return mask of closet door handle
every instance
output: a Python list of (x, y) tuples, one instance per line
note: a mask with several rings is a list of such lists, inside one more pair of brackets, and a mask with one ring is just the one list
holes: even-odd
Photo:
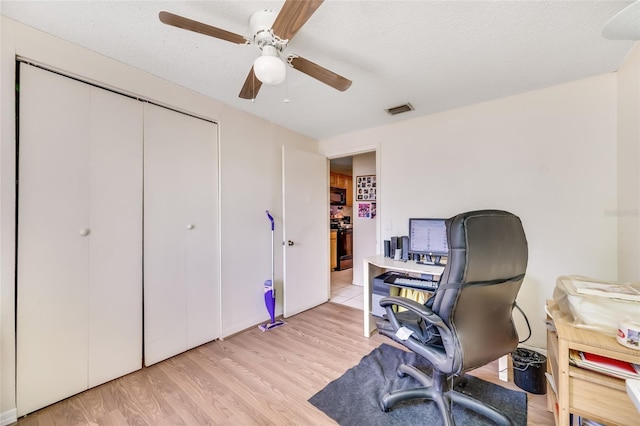
[(84, 236), (88, 236), (90, 233), (90, 229), (86, 228), (85, 228), (81, 230), (80, 231), (80, 235), (84, 237)]
[(187, 227), (188, 230), (191, 230), (195, 228), (195, 225), (193, 224), (188, 224)]

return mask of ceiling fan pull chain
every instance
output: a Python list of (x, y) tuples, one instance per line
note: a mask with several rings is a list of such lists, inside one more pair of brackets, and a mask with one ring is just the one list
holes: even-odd
[(283, 103), (287, 104), (291, 102), (290, 101), (288, 97), (288, 79), (285, 79), (285, 99), (284, 97)]

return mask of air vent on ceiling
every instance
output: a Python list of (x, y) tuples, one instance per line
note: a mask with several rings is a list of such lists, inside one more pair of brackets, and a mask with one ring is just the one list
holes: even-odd
[(409, 103), (408, 103), (401, 105), (390, 108), (385, 110), (388, 114), (393, 115), (395, 115), (403, 113), (414, 110), (413, 106)]

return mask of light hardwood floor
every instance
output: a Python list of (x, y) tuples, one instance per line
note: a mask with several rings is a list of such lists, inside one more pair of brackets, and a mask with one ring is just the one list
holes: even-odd
[[(175, 424), (194, 425), (218, 424), (223, 425), (329, 425), (336, 423), (306, 401), (310, 397), (355, 364), (365, 355), (383, 342), (393, 344), (391, 340), (376, 334), (368, 338), (362, 337), (362, 310), (330, 302), (287, 319), (286, 325), (267, 332), (253, 328), (222, 341), (211, 342), (168, 360), (97, 387), (19, 419), (19, 426), (54, 425), (171, 425)], [(546, 411), (545, 396), (529, 394), (528, 413), (529, 425), (553, 425), (552, 415)], [(498, 382), (495, 363), (474, 371), (476, 376), (512, 389), (519, 390), (513, 383)]]

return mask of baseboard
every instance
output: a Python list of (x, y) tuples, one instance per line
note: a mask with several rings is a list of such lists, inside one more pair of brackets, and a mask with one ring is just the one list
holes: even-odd
[(6, 426), (17, 422), (17, 410), (14, 408), (7, 411), (0, 413), (0, 426)]

